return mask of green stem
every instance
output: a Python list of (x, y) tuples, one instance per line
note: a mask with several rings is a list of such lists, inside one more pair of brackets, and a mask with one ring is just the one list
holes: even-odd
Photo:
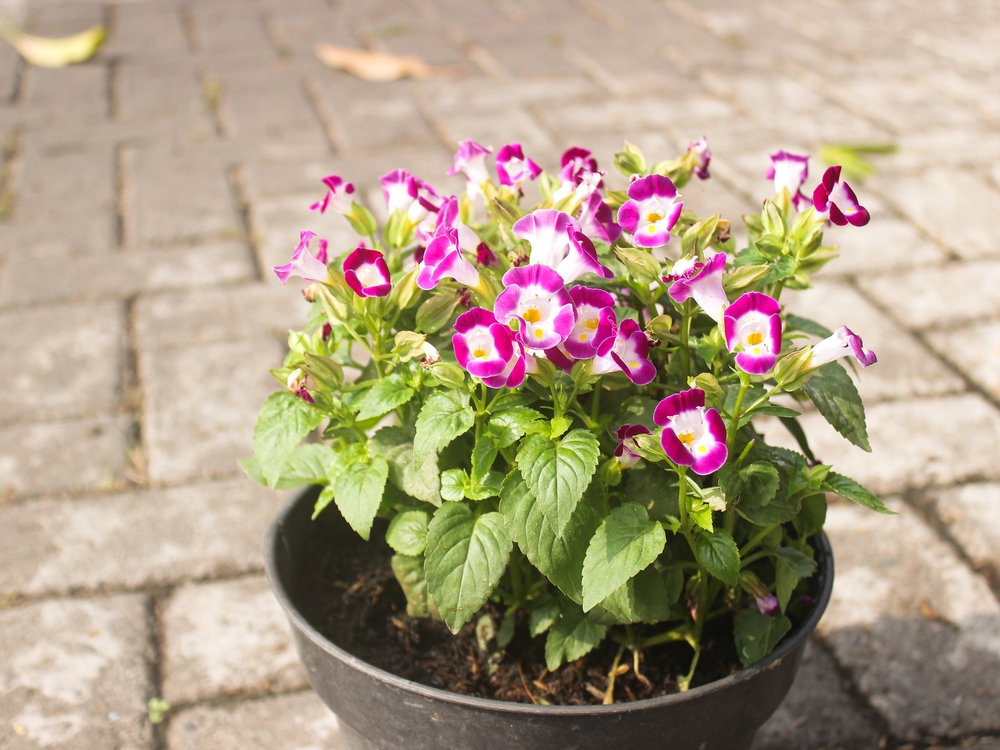
[(690, 374), (690, 356), (689, 347), (690, 329), (692, 317), (686, 310), (687, 304), (685, 302), (684, 309), (681, 314), (682, 316), (680, 336), (680, 349), (682, 357), (683, 383), (686, 383)]
[(740, 551), (741, 558), (753, 549), (779, 525), (772, 525), (767, 527), (749, 539), (748, 541)]
[(679, 492), (678, 496), (679, 512), (679, 517), (681, 524), (681, 531), (686, 535), (688, 531), (688, 518), (686, 504), (687, 490), (686, 467), (680, 467), (677, 472), (679, 477)]
[(767, 556), (771, 554), (770, 550), (761, 550), (747, 557), (741, 561), (741, 569), (746, 567), (754, 562)]
[(671, 630), (660, 633), (645, 639), (639, 643), (638, 648), (640, 650), (665, 643), (687, 639), (689, 628), (689, 624), (685, 624), (677, 627)]
[(727, 436), (727, 448), (730, 453), (732, 452), (736, 433), (742, 411), (742, 405), (747, 391), (750, 385), (750, 376), (740, 371), (740, 378), (741, 383), (732, 414)]

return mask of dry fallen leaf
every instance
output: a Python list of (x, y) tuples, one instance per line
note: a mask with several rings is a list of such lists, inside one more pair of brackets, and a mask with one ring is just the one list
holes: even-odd
[(412, 56), (398, 56), (389, 53), (337, 46), (321, 43), (316, 46), (317, 57), (325, 64), (332, 68), (342, 70), (361, 79), (372, 82), (387, 82), (409, 77), (420, 80), (457, 78), (464, 74), (462, 67), (441, 67), (431, 66), (419, 58)]
[(0, 36), (13, 46), (26, 61), (35, 66), (50, 68), (58, 68), (69, 64), (83, 62), (93, 57), (105, 40), (106, 30), (103, 25), (94, 26), (86, 31), (70, 37), (56, 38), (39, 37), (27, 34), (0, 17)]

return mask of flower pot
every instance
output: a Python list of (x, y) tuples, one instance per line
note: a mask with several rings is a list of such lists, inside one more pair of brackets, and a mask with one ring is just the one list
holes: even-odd
[(373, 667), (330, 642), (308, 623), (295, 603), (297, 574), (308, 562), (304, 554), (310, 536), (330, 533), (342, 521), (335, 511), (327, 511), (316, 522), (310, 519), (317, 491), (314, 487), (296, 496), (279, 515), (268, 533), (265, 552), (267, 575), (278, 599), (288, 615), (308, 680), (321, 699), (339, 718), (344, 746), (350, 750), (525, 750), (536, 748), (575, 750), (622, 747), (632, 750), (737, 750), (749, 748), (758, 727), (776, 710), (791, 686), (809, 635), (821, 618), (832, 593), (833, 557), (826, 536), (817, 534), (816, 605), (807, 619), (791, 631), (769, 656), (739, 673), (683, 693), (607, 706), (538, 706), (470, 697), (425, 686)]

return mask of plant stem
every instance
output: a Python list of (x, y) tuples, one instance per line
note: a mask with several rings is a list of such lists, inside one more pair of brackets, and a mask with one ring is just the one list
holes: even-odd
[(750, 376), (740, 370), (740, 387), (732, 414), (727, 436), (727, 449), (731, 452), (733, 448), (735, 437), (741, 414), (742, 406), (746, 393), (750, 385)]
[(749, 539), (748, 541), (740, 551), (741, 558), (754, 548), (779, 525), (772, 525), (767, 527)]
[(620, 645), (613, 662), (611, 669), (608, 676), (608, 684), (603, 701), (603, 705), (610, 705), (614, 703), (613, 693), (615, 681), (621, 657), (625, 649), (625, 645)]
[(688, 637), (689, 629), (689, 625), (686, 623), (671, 630), (663, 632), (645, 639), (638, 645), (638, 649), (642, 650), (653, 646), (675, 641), (684, 640)]
[(692, 316), (687, 311), (687, 303), (685, 303), (684, 308), (681, 314), (682, 318), (681, 322), (680, 339), (680, 349), (682, 357), (682, 362), (683, 382), (686, 383), (690, 374), (690, 356), (689, 347), (690, 329)]

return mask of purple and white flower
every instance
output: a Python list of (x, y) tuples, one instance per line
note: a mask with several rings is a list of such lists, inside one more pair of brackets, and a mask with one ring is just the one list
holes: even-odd
[(691, 389), (671, 395), (659, 402), (654, 412), (654, 423), (664, 427), (661, 436), (661, 444), (668, 458), (679, 466), (690, 466), (697, 475), (708, 475), (722, 467), (728, 456), (725, 424), (715, 408), (705, 409), (705, 392), (699, 389)]
[(515, 222), (512, 228), (514, 235), (529, 242), (531, 246), (530, 264), (544, 265), (556, 271), (567, 285), (585, 273), (594, 273), (604, 278), (612, 278), (614, 273), (600, 263), (593, 243), (580, 230), (580, 225), (567, 213), (551, 209), (538, 209)]
[(524, 382), (526, 369), (526, 360), (523, 346), (516, 339), (510, 328), (497, 322), (494, 314), (487, 310), (476, 307), (459, 316), (454, 324), (456, 332), (451, 339), (458, 364), (475, 377), (479, 378), (490, 388), (516, 388)]
[(459, 241), (459, 231), (452, 228), (444, 228), (431, 241), (424, 251), (416, 281), (417, 286), (424, 290), (433, 290), (442, 279), (450, 278), (467, 287), (478, 288), (482, 285), (479, 271), (464, 257)]
[(538, 165), (530, 159), (525, 157), (520, 143), (505, 144), (498, 152), (495, 161), (499, 184), (514, 187), (519, 189), (525, 180), (534, 180), (543, 171)]
[(562, 154), (560, 160), (561, 169), (559, 174), (560, 180), (564, 183), (578, 184), (588, 174), (598, 172), (596, 160), (591, 155), (592, 151), (579, 147), (571, 147)]
[(327, 240), (319, 239), (319, 251), (315, 257), (307, 250), (311, 241), (316, 235), (312, 231), (304, 230), (300, 232), (300, 241), (294, 252), (290, 262), (282, 266), (271, 267), (281, 284), (285, 285), (288, 279), (293, 276), (297, 276), (309, 281), (315, 281), (326, 282), (328, 278), (327, 265)]
[(608, 292), (577, 285), (569, 291), (576, 310), (576, 322), (569, 336), (563, 345), (567, 353), (575, 359), (588, 359), (597, 356), (607, 356), (613, 346), (617, 332), (616, 319), (614, 308), (615, 298)]
[(439, 211), (442, 200), (431, 185), (417, 178), (405, 170), (398, 169), (383, 175), (380, 179), (387, 210), (391, 214), (397, 211), (405, 214), (410, 225), (416, 227), (418, 234), (429, 235), (433, 230), (436, 219), (434, 215)]
[(461, 221), (458, 200), (456, 196), (450, 196), (442, 204), (438, 212), (433, 238), (440, 235), (444, 229), (455, 229), (458, 234), (458, 243), (462, 250), (468, 253), (477, 252), (481, 241), (475, 231)]
[(329, 175), (322, 180), (328, 189), (326, 194), (322, 200), (311, 205), (310, 210), (318, 210), (323, 214), (328, 208), (332, 207), (334, 211), (346, 216), (352, 212), (353, 196), (355, 189), (353, 183), (345, 182), (339, 175)]
[(807, 370), (815, 369), (835, 360), (848, 356), (853, 355), (862, 367), (867, 367), (877, 362), (877, 357), (872, 350), (864, 348), (862, 338), (845, 326), (841, 326), (829, 337), (813, 345), (810, 359), (806, 367)]
[(796, 211), (802, 210), (803, 206), (810, 203), (809, 198), (802, 193), (801, 189), (808, 176), (808, 166), (809, 156), (792, 154), (783, 150), (769, 155), (772, 163), (764, 177), (773, 181), (775, 194), (780, 194), (782, 190), (787, 190)]
[(486, 165), (486, 157), (492, 152), (492, 148), (485, 147), (472, 140), (460, 141), (460, 147), (454, 158), (453, 166), (448, 170), (448, 175), (464, 174), (467, 179), (467, 191), (470, 196), (483, 195), (483, 185), (491, 180)]
[(645, 425), (638, 424), (634, 425), (630, 424), (624, 424), (617, 429), (615, 434), (620, 443), (615, 449), (614, 454), (617, 459), (619, 464), (623, 469), (633, 467), (642, 457), (631, 449), (635, 446), (635, 436), (652, 433)]
[(648, 358), (649, 344), (645, 334), (639, 327), (637, 321), (625, 318), (618, 326), (610, 351), (605, 355), (595, 356), (588, 371), (590, 375), (600, 375), (621, 371), (636, 385), (646, 385), (654, 379), (656, 374), (655, 366)]
[(767, 595), (755, 597), (755, 603), (759, 611), (764, 615), (770, 617), (776, 617), (780, 612), (780, 608), (778, 598), (772, 594), (768, 593)]
[(612, 210), (604, 200), (599, 192), (594, 192), (583, 202), (579, 219), (580, 230), (593, 240), (598, 240), (610, 245), (620, 237), (623, 229), (615, 222)]
[(617, 219), (623, 229), (633, 234), (635, 244), (644, 247), (653, 248), (665, 245), (669, 242), (671, 230), (680, 216), (683, 207), (673, 182), (667, 177), (654, 174), (634, 180), (628, 188), (629, 199), (619, 209)]
[(535, 349), (548, 349), (564, 342), (573, 330), (576, 314), (572, 299), (559, 274), (545, 265), (534, 264), (508, 270), (502, 280), (505, 288), (495, 300), (494, 313), (498, 321), (506, 325), (515, 320), (519, 321), (519, 328), (514, 337), (526, 346)]
[(364, 246), (360, 246), (347, 256), (343, 263), (343, 270), (346, 283), (360, 297), (383, 297), (388, 295), (391, 290), (390, 273), (381, 251), (368, 249)]
[(749, 374), (762, 375), (770, 371), (774, 366), (781, 347), (782, 324), (779, 304), (774, 298), (759, 292), (749, 292), (744, 294), (725, 310), (723, 320), (727, 347), (730, 352), (737, 352), (736, 363), (738, 367)]
[(702, 180), (708, 179), (711, 176), (708, 169), (712, 156), (706, 136), (702, 136), (699, 140), (692, 142), (688, 147), (688, 152), (693, 152), (697, 159), (694, 169), (694, 174)]
[(693, 297), (699, 306), (718, 323), (722, 322), (724, 312), (729, 305), (729, 301), (722, 284), (722, 279), (727, 258), (725, 253), (720, 252), (704, 263), (691, 259), (681, 259), (674, 264), (671, 275), (663, 277), (663, 282), (673, 282), (668, 290), (670, 297), (680, 304)]
[(849, 224), (858, 227), (866, 225), (870, 219), (870, 213), (859, 204), (856, 195), (847, 183), (841, 180), (841, 166), (835, 166), (827, 169), (820, 184), (815, 189), (813, 196), (813, 203), (816, 211), (821, 215), (828, 215), (829, 220), (835, 225), (842, 226)]

